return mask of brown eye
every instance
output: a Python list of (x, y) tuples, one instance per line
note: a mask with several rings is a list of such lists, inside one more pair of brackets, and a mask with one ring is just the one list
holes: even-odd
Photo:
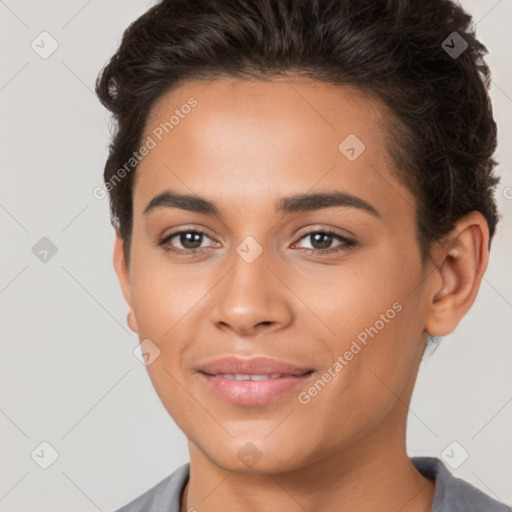
[(157, 245), (162, 247), (165, 251), (171, 251), (181, 253), (193, 253), (202, 252), (206, 247), (201, 247), (205, 237), (210, 238), (205, 232), (194, 230), (183, 230), (181, 231), (175, 232), (168, 235), (159, 241)]
[[(307, 252), (318, 253), (335, 252), (343, 250), (346, 250), (355, 245), (354, 241), (347, 238), (332, 231), (326, 230), (318, 230), (314, 231), (311, 231), (300, 238), (300, 240), (310, 239), (311, 247), (303, 247)], [(337, 240), (342, 242), (332, 248), (332, 243)]]
[(201, 245), (203, 234), (196, 232), (182, 232), (174, 236), (173, 238), (178, 237), (179, 242), (183, 247), (185, 249), (195, 249), (200, 247)]

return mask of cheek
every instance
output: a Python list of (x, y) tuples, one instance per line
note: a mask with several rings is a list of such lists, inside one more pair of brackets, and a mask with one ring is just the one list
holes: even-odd
[(332, 439), (334, 446), (343, 439), (350, 445), (351, 441), (369, 431), (382, 422), (393, 409), (406, 415), (406, 409), (402, 410), (400, 403), (408, 403), (407, 396), (408, 384), (411, 380), (416, 358), (415, 341), (404, 336), (404, 330), (408, 329), (409, 319), (402, 315), (408, 315), (403, 308), (384, 326), (374, 321), (361, 329), (356, 336), (338, 340), (333, 352), (342, 358), (342, 369), (322, 391), (305, 406), (309, 417), (314, 416), (318, 421), (318, 429), (322, 430), (322, 424), (336, 425), (330, 430), (336, 432)]
[(139, 335), (147, 337), (154, 336), (157, 340), (166, 338), (170, 335), (169, 331), (182, 319), (193, 312), (194, 308), (207, 291), (207, 281), (196, 276), (190, 277), (185, 266), (174, 266), (166, 265), (153, 256), (148, 256), (143, 263), (138, 265), (134, 262), (133, 270), (132, 291), (134, 309), (139, 329)]
[(328, 338), (331, 366), (339, 355), (343, 358), (343, 369), (335, 380), (339, 384), (334, 384), (341, 402), (353, 404), (356, 409), (360, 409), (360, 399), (373, 406), (371, 410), (358, 411), (360, 415), (378, 416), (394, 403), (417, 360), (420, 349), (419, 342), (423, 331), (422, 312), (418, 283), (422, 280), (415, 263), (391, 253), (387, 256), (381, 254), (379, 259), (360, 266), (368, 270), (357, 275), (348, 272), (334, 284), (331, 280), (321, 299), (314, 293), (311, 297), (313, 310), (322, 312), (321, 316), (332, 332)]
[[(350, 371), (347, 376), (346, 400), (352, 402), (355, 407), (361, 407), (361, 402), (367, 405), (359, 413), (359, 421), (371, 422), (383, 418), (392, 407), (396, 406), (400, 409), (400, 402), (409, 403), (408, 393), (410, 384), (414, 382), (415, 375), (422, 349), (420, 341), (423, 329), (420, 316), (419, 306), (412, 295), (408, 297), (397, 292), (389, 294), (380, 304), (367, 309), (365, 313), (366, 323), (360, 325), (357, 333), (351, 338), (345, 354), (352, 358), (347, 367)], [(349, 355), (354, 351), (358, 352), (354, 356)]]
[(411, 288), (408, 269), (394, 263), (387, 263), (383, 257), (374, 261), (366, 258), (358, 261), (353, 260), (350, 265), (317, 270), (317, 276), (311, 275), (298, 280), (293, 285), (294, 292), (304, 300), (312, 312), (317, 313), (318, 317), (328, 329), (333, 340), (349, 340), (361, 333), (370, 328), (377, 322), (378, 330), (386, 337), (385, 333), (390, 331), (389, 326), (399, 314), (396, 310), (408, 300), (407, 295)]

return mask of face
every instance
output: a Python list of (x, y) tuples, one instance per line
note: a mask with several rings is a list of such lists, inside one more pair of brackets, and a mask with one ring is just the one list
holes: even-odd
[[(132, 325), (152, 355), (147, 370), (162, 403), (195, 448), (220, 467), (237, 471), (287, 471), (340, 454), (349, 457), (354, 448), (384, 446), (395, 432), (402, 431), (413, 384), (426, 339), (425, 326), (428, 266), (423, 267), (416, 238), (415, 197), (395, 179), (384, 132), (386, 114), (382, 105), (356, 90), (303, 79), (288, 83), (283, 80), (268, 82), (220, 79), (210, 82), (190, 82), (162, 97), (149, 115), (143, 140), (154, 142), (137, 169), (133, 195), (134, 218), (129, 273), (122, 264), (121, 240), (116, 241), (116, 266), (123, 292), (134, 313)], [(295, 366), (295, 373), (287, 368), (213, 367), (210, 362), (229, 355), (245, 360), (263, 356)], [(233, 373), (267, 375), (262, 381), (233, 381)], [(246, 455), (260, 459), (252, 470)], [(269, 379), (273, 370), (284, 377)]]

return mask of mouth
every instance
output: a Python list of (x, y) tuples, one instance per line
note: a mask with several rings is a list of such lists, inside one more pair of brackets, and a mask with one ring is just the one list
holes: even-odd
[(285, 377), (300, 377), (304, 376), (313, 372), (312, 370), (299, 374), (278, 374), (280, 373), (272, 374), (209, 374), (206, 372), (200, 372), (213, 377), (220, 377), (232, 380), (243, 381), (249, 380), (256, 381), (270, 380), (277, 379)]
[(282, 398), (289, 397), (294, 390), (298, 390), (304, 386), (305, 381), (309, 380), (315, 372), (313, 368), (282, 360), (266, 357), (243, 358), (236, 355), (228, 355), (207, 362), (196, 368), (198, 374), (207, 391), (226, 402), (240, 406), (261, 405), (281, 397)]

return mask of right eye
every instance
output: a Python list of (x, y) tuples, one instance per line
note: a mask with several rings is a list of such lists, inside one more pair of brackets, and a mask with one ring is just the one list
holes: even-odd
[[(194, 254), (204, 252), (205, 247), (200, 247), (204, 237), (210, 238), (207, 234), (202, 231), (194, 230), (180, 230), (172, 233), (159, 240), (157, 244), (159, 246), (165, 251), (169, 251), (188, 254)], [(176, 242), (182, 245), (182, 247), (176, 247), (171, 241), (176, 238)]]

